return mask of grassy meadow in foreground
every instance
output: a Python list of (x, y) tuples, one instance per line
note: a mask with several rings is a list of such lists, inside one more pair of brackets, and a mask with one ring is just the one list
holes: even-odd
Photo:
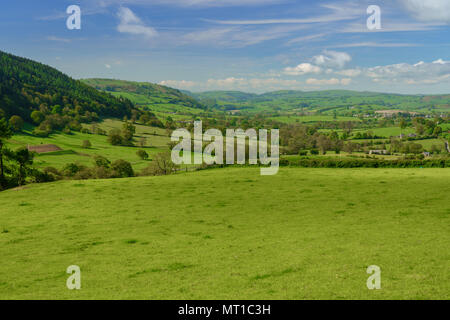
[[(314, 169), (282, 168), (277, 176), (260, 176), (258, 168), (228, 168), (166, 176), (111, 180), (67, 181), (29, 186), (0, 193), (0, 254), (3, 262), (0, 266), (0, 299), (450, 299), (450, 238), (449, 169)], [(82, 289), (71, 291), (66, 288), (66, 268), (73, 264), (81, 266)], [(366, 268), (370, 265), (381, 266), (381, 290), (368, 291)]]

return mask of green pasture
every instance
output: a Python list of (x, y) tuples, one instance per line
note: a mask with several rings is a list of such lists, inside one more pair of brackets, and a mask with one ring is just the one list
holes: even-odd
[[(450, 240), (449, 169), (316, 169), (282, 168), (276, 176), (261, 176), (258, 168), (228, 168), (166, 176), (109, 180), (66, 181), (28, 186), (0, 193), (0, 254), (3, 262), (0, 266), (0, 299), (450, 299)], [(381, 290), (368, 290), (366, 270), (371, 264), (381, 267)], [(77, 264), (81, 269), (81, 290), (68, 290), (66, 268)]]

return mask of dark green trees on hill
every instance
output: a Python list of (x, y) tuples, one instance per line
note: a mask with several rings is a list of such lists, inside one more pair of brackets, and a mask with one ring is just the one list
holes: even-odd
[(92, 121), (104, 116), (123, 118), (124, 116), (131, 117), (134, 106), (128, 99), (114, 97), (107, 93), (99, 91), (79, 81), (73, 79), (53, 68), (37, 62), (5, 53), (0, 51), (0, 115), (9, 119), (13, 116), (19, 116), (24, 120), (39, 125), (39, 131), (60, 130), (67, 128), (75, 130), (80, 128), (79, 123)]

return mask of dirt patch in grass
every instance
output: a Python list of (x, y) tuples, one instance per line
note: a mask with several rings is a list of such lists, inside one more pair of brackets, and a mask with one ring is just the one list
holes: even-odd
[(62, 149), (55, 145), (51, 144), (42, 144), (44, 145), (32, 146), (28, 146), (28, 150), (34, 152), (41, 154), (39, 153), (46, 153), (51, 152), (62, 151)]

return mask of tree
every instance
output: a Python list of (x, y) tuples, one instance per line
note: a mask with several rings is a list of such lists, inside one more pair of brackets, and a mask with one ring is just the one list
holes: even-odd
[(434, 128), (433, 135), (438, 136), (442, 133), (442, 128), (439, 126), (437, 126)]
[(94, 162), (96, 167), (110, 168), (111, 162), (106, 158), (102, 156), (98, 155), (94, 157)]
[(119, 130), (118, 129), (114, 129), (110, 131), (108, 137), (108, 142), (112, 144), (113, 145), (120, 145), (123, 143), (123, 139), (121, 135)]
[(88, 140), (84, 140), (82, 144), (82, 147), (86, 149), (88, 149), (92, 147), (92, 145), (90, 141)]
[(123, 138), (125, 141), (126, 142), (131, 142), (136, 131), (136, 128), (131, 122), (125, 121), (124, 125), (123, 123), (122, 134)]
[(171, 152), (163, 152), (165, 153), (160, 153), (155, 156), (150, 166), (144, 169), (141, 174), (144, 175), (168, 175), (174, 173), (178, 166), (172, 162), (171, 156)]
[(144, 150), (138, 150), (136, 153), (138, 157), (142, 159), (143, 160), (147, 160), (149, 157), (148, 153)]
[(60, 105), (56, 105), (52, 107), (52, 113), (55, 114), (61, 114), (63, 109)]
[(425, 131), (425, 127), (421, 124), (417, 124), (416, 129), (416, 133), (419, 135), (423, 135), (423, 134)]
[(44, 114), (40, 111), (33, 111), (31, 114), (31, 118), (36, 125), (38, 125), (42, 122), (43, 122), (45, 118)]
[(20, 116), (15, 115), (11, 117), (9, 121), (11, 128), (16, 132), (20, 132), (22, 129), (24, 125), (24, 121), (23, 120)]
[(114, 172), (114, 176), (119, 178), (132, 177), (134, 176), (134, 172), (132, 167), (130, 163), (124, 160), (119, 159), (119, 160), (114, 161), (111, 166), (111, 167)]
[(440, 154), (442, 150), (442, 147), (434, 144), (431, 147), (431, 153), (436, 154)]
[(401, 119), (399, 125), (402, 130), (406, 128), (408, 123), (403, 119)]
[(1, 118), (0, 121), (0, 185), (2, 188), (5, 187), (5, 183), (4, 168), (3, 158), (4, 152), (4, 140), (5, 140), (9, 139), (12, 135), (12, 131), (8, 122), (3, 118)]
[(22, 147), (15, 151), (13, 155), (14, 160), (18, 162), (19, 166), (18, 175), (18, 181), (19, 185), (23, 185), (27, 176), (28, 166), (33, 164), (33, 162), (34, 154), (27, 149), (26, 147)]
[(147, 139), (145, 138), (147, 137), (141, 137), (139, 141), (139, 146), (142, 148), (146, 146)]

